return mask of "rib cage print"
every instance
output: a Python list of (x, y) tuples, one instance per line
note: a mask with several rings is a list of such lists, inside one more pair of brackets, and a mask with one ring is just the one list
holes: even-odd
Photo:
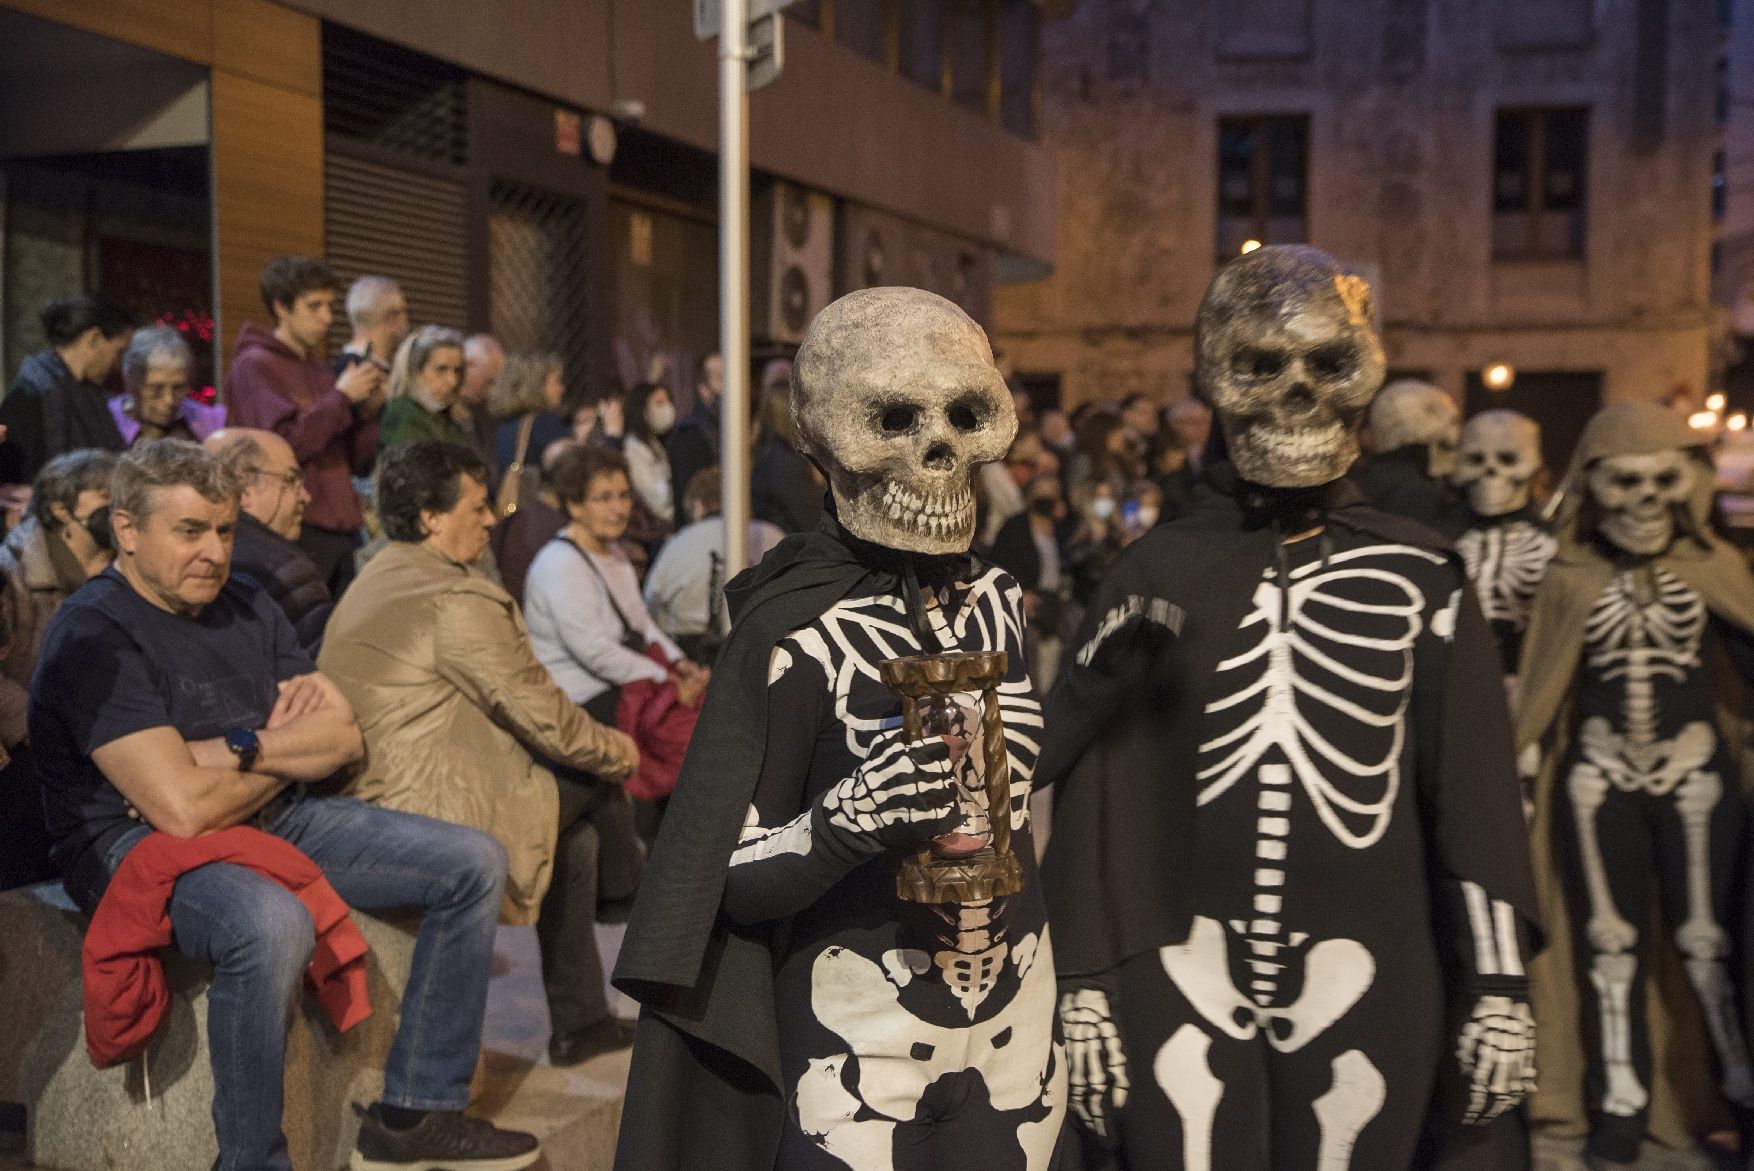
[(1463, 558), (1469, 578), (1474, 584), (1480, 605), (1488, 621), (1508, 624), (1519, 633), (1526, 630), (1536, 591), (1557, 548), (1555, 537), (1528, 521), (1514, 522), (1466, 531), (1456, 540), (1456, 548)]
[[(1205, 707), (1205, 725), (1211, 731), (1199, 748), (1199, 805), (1210, 803), (1267, 763), (1283, 762), (1327, 829), (1344, 845), (1360, 850), (1376, 843), (1386, 831), (1398, 789), (1413, 671), (1413, 646), (1426, 625), (1427, 598), (1408, 574), (1416, 563), (1443, 564), (1442, 556), (1407, 545), (1376, 545), (1348, 551), (1291, 570), (1289, 583), (1280, 584), (1276, 568), (1267, 569), (1240, 629), (1255, 636), (1252, 646), (1218, 665), (1213, 698)], [(1457, 596), (1429, 618), (1436, 634), (1446, 638), (1452, 634)]]
[[(805, 654), (821, 666), (833, 698), (834, 715), (845, 730), (847, 751), (861, 761), (868, 755), (873, 738), (898, 724), (895, 696), (881, 683), (877, 666), (884, 660), (923, 652), (907, 623), (902, 600), (890, 594), (845, 599), (780, 644), (783, 652)], [(1008, 678), (999, 686), (999, 699), (1009, 753), (1013, 829), (1027, 825), (1030, 782), (1039, 753), (1042, 724), (1041, 708), (1025, 669), (1021, 591), (998, 569), (987, 569), (971, 586), (954, 615), (947, 617), (943, 606), (928, 609), (928, 619), (947, 649), (985, 649), (1006, 652), (1009, 658)], [(978, 695), (957, 696), (960, 703), (978, 708)], [(784, 667), (776, 662), (775, 675)]]
[(1594, 603), (1586, 629), (1588, 664), (1604, 682), (1622, 682), (1625, 688), (1625, 735), (1633, 746), (1647, 746), (1656, 743), (1661, 715), (1654, 685), (1659, 678), (1681, 683), (1689, 671), (1700, 667), (1700, 646), (1706, 623), (1705, 605), (1697, 593), (1660, 565), (1650, 568), (1651, 597), (1641, 601), (1639, 574), (1622, 572)]

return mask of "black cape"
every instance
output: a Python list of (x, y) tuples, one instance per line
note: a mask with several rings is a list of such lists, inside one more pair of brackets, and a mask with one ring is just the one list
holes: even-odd
[[(1132, 956), (1186, 939), (1194, 912), (1187, 892), (1197, 785), (1192, 784), (1206, 681), (1214, 676), (1222, 647), (1246, 614), (1265, 567), (1274, 563), (1282, 535), (1322, 524), (1446, 554), (1455, 561), (1458, 584), (1467, 581), (1459, 558), (1442, 537), (1414, 521), (1377, 511), (1347, 479), (1299, 494), (1276, 494), (1242, 482), (1229, 465), (1218, 465), (1184, 516), (1160, 525), (1128, 548), (1113, 566), (1068, 655), (1087, 645), (1106, 614), (1130, 597), (1167, 600), (1174, 636), (1151, 646), (1102, 670), (1067, 667), (1044, 702), (1045, 741), (1036, 772), (1037, 786), (1055, 785), (1054, 823), (1041, 872), (1061, 979), (1099, 978)], [(1440, 773), (1427, 787), (1437, 806), (1423, 808), (1429, 867), (1478, 882), (1491, 896), (1511, 903), (1534, 930), (1538, 921), (1496, 647), (1470, 590), (1463, 588), (1455, 643), (1471, 651), (1450, 656), (1448, 678), (1417, 686), (1442, 686), (1439, 743), (1419, 746), (1418, 768)], [(1175, 606), (1200, 606), (1200, 621), (1180, 623)], [(1141, 778), (1185, 779), (1181, 783), (1141, 784)]]
[[(640, 886), (613, 978), (614, 986), (641, 1003), (615, 1165), (618, 1171), (771, 1171), (784, 1126), (784, 1106), (774, 988), (775, 949), (784, 943), (785, 921), (746, 929), (719, 914), (728, 865), (759, 778), (766, 753), (768, 673), (772, 649), (782, 639), (855, 592), (901, 593), (906, 556), (853, 539), (829, 516), (819, 530), (790, 536), (726, 587), (734, 625), (717, 661), (696, 729)], [(918, 558), (945, 574), (970, 565), (967, 558)]]

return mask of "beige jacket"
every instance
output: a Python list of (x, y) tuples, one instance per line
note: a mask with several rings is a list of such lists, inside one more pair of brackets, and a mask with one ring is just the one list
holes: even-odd
[(393, 541), (367, 564), (337, 605), (326, 632), (318, 666), (348, 697), (364, 736), (366, 751), (349, 791), (370, 802), (480, 828), (494, 835), (509, 852), (509, 877), (502, 917), (508, 923), (532, 923), (548, 885), (557, 832), (557, 793), (552, 775), (532, 754), (605, 776), (624, 777), (636, 763), (631, 741), (601, 726), (568, 700), (533, 654), (523, 620), (509, 594), (474, 569), (459, 565), (421, 544)]

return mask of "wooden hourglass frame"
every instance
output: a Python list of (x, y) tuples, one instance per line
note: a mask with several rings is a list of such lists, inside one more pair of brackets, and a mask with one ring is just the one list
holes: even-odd
[(951, 695), (978, 691), (983, 699), (978, 750), (984, 752), (984, 776), (991, 830), (990, 844), (971, 855), (953, 857), (940, 854), (929, 845), (904, 861), (897, 876), (897, 894), (902, 900), (921, 903), (978, 902), (1019, 892), (1024, 884), (1020, 863), (1010, 849), (1011, 819), (1009, 760), (997, 690), (1007, 673), (1009, 656), (1001, 651), (906, 656), (881, 662), (878, 669), (883, 683), (902, 698), (903, 734), (911, 741), (942, 733), (945, 728), (927, 726), (930, 708), (946, 702)]

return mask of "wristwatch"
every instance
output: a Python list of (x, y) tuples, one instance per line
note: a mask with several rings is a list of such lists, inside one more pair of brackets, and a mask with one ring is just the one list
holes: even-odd
[(238, 727), (225, 732), (223, 738), (226, 747), (237, 757), (239, 772), (251, 772), (258, 757), (260, 747), (257, 733), (247, 728)]

